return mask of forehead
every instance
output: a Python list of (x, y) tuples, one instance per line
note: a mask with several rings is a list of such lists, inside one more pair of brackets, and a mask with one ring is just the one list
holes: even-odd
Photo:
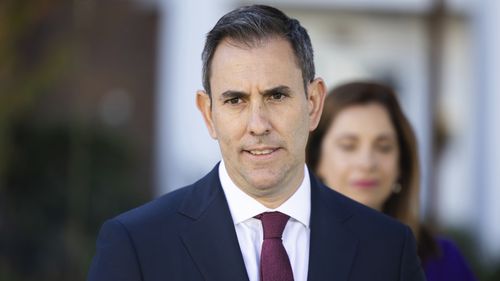
[(288, 56), (287, 58), (292, 60), (295, 58), (292, 47), (290, 42), (284, 38), (277, 36), (270, 36), (267, 37), (252, 39), (243, 42), (229, 37), (224, 38), (216, 47), (212, 60), (212, 66), (217, 61), (221, 62), (227, 57), (241, 56), (245, 54), (250, 55), (257, 53), (261, 55), (271, 53), (276, 50), (280, 50), (282, 54)]
[(345, 134), (345, 133), (361, 135), (377, 136), (382, 134), (395, 135), (395, 129), (393, 125), (388, 112), (383, 106), (377, 103), (370, 103), (365, 105), (356, 105), (350, 106), (340, 111), (335, 118), (330, 129), (334, 134)]
[(254, 44), (250, 45), (236, 42), (226, 39), (219, 44), (214, 54), (212, 62), (210, 82), (212, 87), (212, 92), (215, 93), (227, 90), (244, 90), (249, 87), (256, 86), (262, 87), (262, 90), (280, 85), (285, 85), (292, 88), (296, 85), (302, 85), (302, 75), (301, 70), (296, 62), (295, 56), (290, 43), (284, 39), (275, 37), (262, 40)]

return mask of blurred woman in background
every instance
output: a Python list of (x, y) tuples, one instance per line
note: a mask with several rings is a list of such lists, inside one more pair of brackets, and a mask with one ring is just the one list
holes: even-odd
[(327, 186), (361, 203), (395, 218), (411, 227), (417, 239), (418, 252), (428, 280), (476, 280), (456, 246), (449, 240), (439, 237), (433, 237), (425, 227), (419, 223), (419, 166), (416, 139), (410, 124), (403, 113), (395, 95), (391, 88), (373, 82), (352, 82), (340, 86), (332, 90), (326, 98), (322, 117), (317, 129), (311, 133), (307, 149), (307, 164)]

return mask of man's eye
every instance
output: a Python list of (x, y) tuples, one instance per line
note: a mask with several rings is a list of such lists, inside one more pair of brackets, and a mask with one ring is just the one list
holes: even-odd
[(285, 96), (285, 94), (281, 93), (274, 93), (271, 95), (271, 99), (276, 100), (282, 100)]
[(241, 98), (237, 97), (233, 98), (232, 98), (225, 101), (224, 103), (229, 104), (238, 104), (242, 102)]

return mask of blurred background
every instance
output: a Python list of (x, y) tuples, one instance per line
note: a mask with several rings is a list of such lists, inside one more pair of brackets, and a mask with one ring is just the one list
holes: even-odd
[[(84, 280), (94, 251), (97, 233), (104, 220), (177, 188), (193, 182), (211, 169), (221, 159), (217, 143), (210, 138), (195, 105), (195, 91), (201, 88), (201, 54), (205, 35), (220, 17), (233, 8), (253, 1), (220, 0), (206, 1), (183, 0), (0, 0), (0, 281)], [(375, 79), (391, 85), (396, 89), (418, 136), (422, 174), (422, 220), (434, 227), (438, 232), (454, 239), (480, 280), (500, 280), (500, 140), (500, 31), (500, 0), (262, 0), (258, 3), (274, 5), (299, 20), (309, 31), (315, 51), (317, 73), (331, 87), (352, 79)]]

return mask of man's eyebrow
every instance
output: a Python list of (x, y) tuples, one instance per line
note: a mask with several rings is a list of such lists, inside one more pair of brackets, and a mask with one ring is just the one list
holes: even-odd
[(249, 94), (241, 91), (228, 90), (228, 91), (223, 92), (220, 97), (224, 100), (226, 99), (239, 98), (246, 96)]
[(291, 90), (288, 86), (281, 85), (270, 89), (268, 89), (262, 92), (262, 95), (266, 96), (271, 95), (278, 93), (290, 94)]
[[(233, 90), (227, 90), (221, 94), (220, 98), (225, 100), (226, 99), (239, 98), (249, 96), (249, 94), (245, 92), (241, 91)], [(287, 94), (291, 92), (291, 91), (290, 87), (282, 85), (269, 89), (265, 90), (260, 94), (266, 96), (271, 95), (277, 93), (282, 93)]]

